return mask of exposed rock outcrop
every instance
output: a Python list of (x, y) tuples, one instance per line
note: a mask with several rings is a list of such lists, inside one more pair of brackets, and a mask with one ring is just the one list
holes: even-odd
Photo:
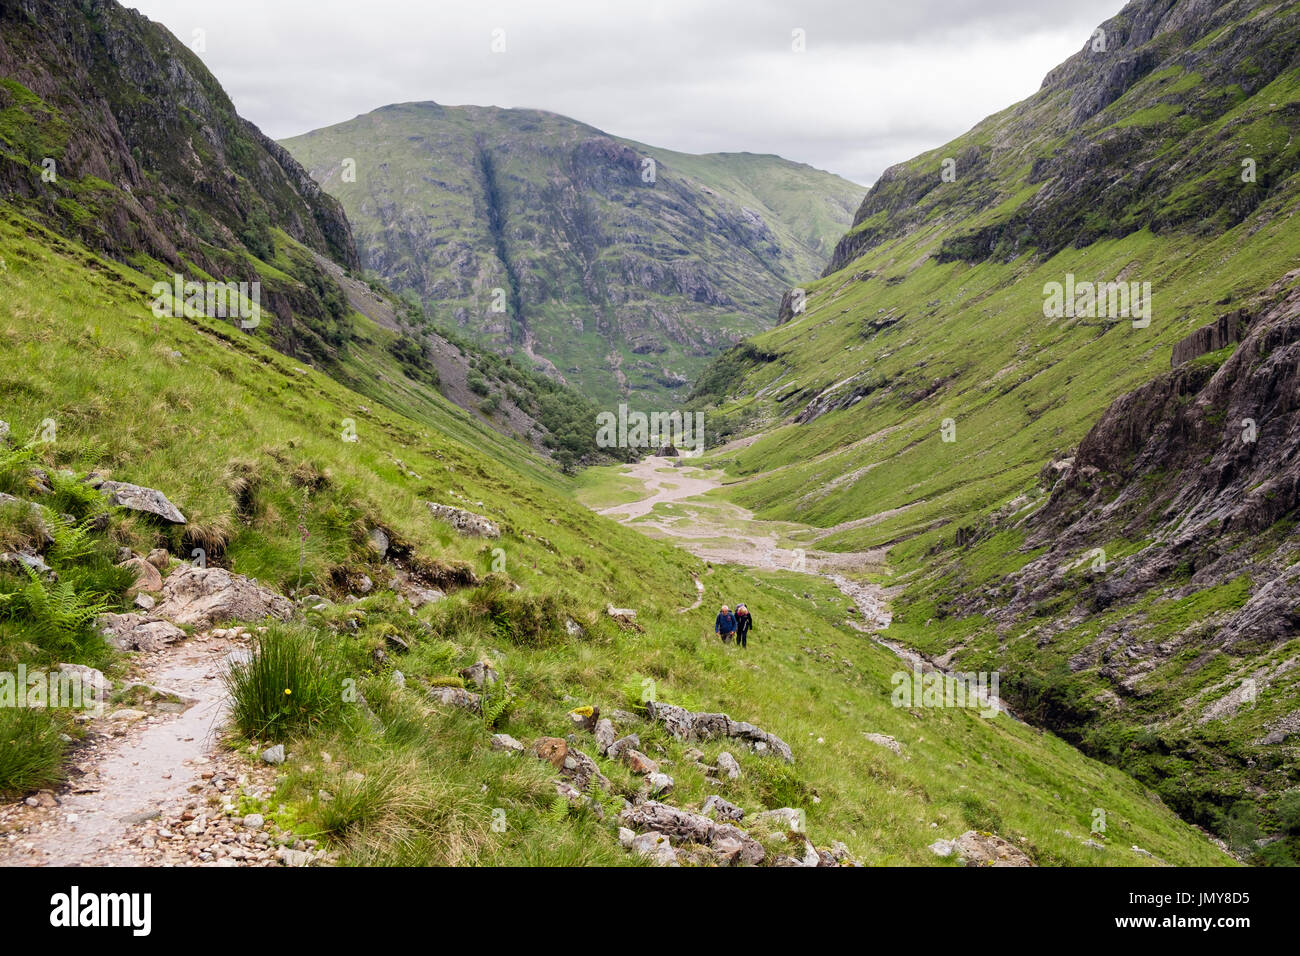
[(778, 737), (752, 724), (733, 720), (725, 714), (719, 713), (692, 712), (675, 705), (653, 702), (648, 702), (645, 709), (651, 718), (662, 723), (675, 738), (685, 741), (730, 738), (746, 742), (755, 753), (760, 755), (775, 754), (788, 763), (795, 762), (789, 746)]
[(207, 626), (223, 621), (256, 621), (268, 618), (287, 620), (293, 613), (293, 604), (286, 598), (248, 578), (217, 567), (201, 568), (187, 565), (179, 568), (168, 577), (162, 587), (162, 599), (155, 609), (156, 616), (184, 625)]

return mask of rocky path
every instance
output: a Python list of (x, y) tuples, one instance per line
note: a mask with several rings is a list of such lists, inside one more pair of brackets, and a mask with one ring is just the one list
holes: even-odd
[[(212, 628), (212, 620), (286, 618), (292, 607), (286, 599), (226, 570), (195, 568), (181, 564), (161, 586), (162, 600), (150, 614), (107, 614), (99, 620), (109, 639), (131, 655), (125, 659), (129, 676), (106, 694), (102, 713), (80, 713), (81, 738), (70, 746), (68, 781), (57, 791), (41, 791), (15, 804), (0, 806), (0, 865), (72, 866), (157, 865), (308, 865), (325, 857), (315, 844), (278, 829), (257, 813), (240, 816), (241, 804), (262, 802), (274, 792), (275, 768), (226, 745), (228, 702), (224, 676), (231, 662), (248, 654), (252, 636), (246, 627)], [(194, 625), (194, 633), (188, 636), (177, 624)], [(153, 609), (153, 597), (140, 606)]]
[(178, 820), (217, 776), (235, 778), (240, 774), (230, 764), (243, 763), (217, 747), (228, 707), (221, 674), (228, 655), (241, 651), (248, 642), (245, 631), (203, 634), (157, 651), (139, 654), (132, 663), (139, 702), (106, 711), (86, 723), (84, 740), (74, 748), (70, 780), (59, 792), (46, 791), (0, 810), (0, 865), (145, 865), (159, 862), (166, 852), (144, 842), (142, 824), (172, 813)]

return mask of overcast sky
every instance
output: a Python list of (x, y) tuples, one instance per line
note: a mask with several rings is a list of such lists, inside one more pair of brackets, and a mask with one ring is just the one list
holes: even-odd
[[(1094, 28), (1123, 5), (1118, 0), (516, 0), (125, 0), (193, 46), (196, 29), (204, 31), (202, 58), (228, 91), (240, 113), (277, 139), (343, 121), (389, 103), (419, 101), (549, 109), (645, 144), (691, 152), (728, 151), (771, 152), (870, 184), (885, 167), (950, 140), (987, 115), (1033, 93), (1048, 70), (1083, 46)], [(804, 52), (795, 52), (794, 30), (803, 30)]]

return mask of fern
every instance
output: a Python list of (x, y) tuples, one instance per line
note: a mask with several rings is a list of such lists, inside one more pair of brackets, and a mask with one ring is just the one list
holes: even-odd
[(45, 522), (54, 543), (49, 552), (60, 563), (70, 563), (85, 559), (95, 552), (97, 544), (93, 535), (93, 518), (89, 518), (79, 523), (72, 522), (62, 515), (46, 509)]
[(502, 718), (516, 700), (502, 681), (498, 683), (499, 690), (485, 689), (480, 702), (480, 706), (485, 726), (489, 729), (495, 729)]
[(28, 466), (36, 456), (35, 446), (31, 443), (6, 451), (0, 448), (0, 492), (20, 495), (30, 490), (27, 486), (28, 478)]
[(109, 605), (101, 598), (80, 594), (70, 582), (47, 582), (31, 567), (23, 567), (30, 581), (18, 591), (0, 595), (0, 607), (4, 616), (22, 621), (35, 636), (55, 645), (51, 650), (77, 646), (76, 638), (83, 633), (95, 618), (109, 609)]
[(555, 824), (562, 824), (568, 817), (571, 807), (567, 798), (563, 795), (557, 793), (551, 804), (548, 814), (548, 819)]

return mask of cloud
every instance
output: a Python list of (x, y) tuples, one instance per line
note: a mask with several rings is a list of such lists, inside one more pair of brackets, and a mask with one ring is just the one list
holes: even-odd
[[(245, 116), (278, 138), (343, 121), (392, 102), (421, 101), (548, 109), (649, 145), (691, 152), (724, 150), (778, 153), (869, 185), (887, 166), (945, 142), (984, 117), (1032, 93), (1048, 70), (1082, 47), (1094, 27), (1117, 9), (1120, 0), (1078, 0), (1047, 5), (1038, 0), (710, 0), (651, 0), (611, 3), (606, 0), (313, 0), (137, 0), (139, 9), (189, 43), (196, 28), (205, 31), (206, 49), (200, 54)], [(795, 30), (804, 30), (805, 52), (793, 51)], [(504, 52), (492, 52), (493, 37), (504, 43)]]

